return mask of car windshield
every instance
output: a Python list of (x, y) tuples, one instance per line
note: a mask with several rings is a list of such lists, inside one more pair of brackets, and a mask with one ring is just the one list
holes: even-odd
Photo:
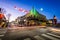
[(0, 40), (60, 40), (60, 0), (0, 0)]

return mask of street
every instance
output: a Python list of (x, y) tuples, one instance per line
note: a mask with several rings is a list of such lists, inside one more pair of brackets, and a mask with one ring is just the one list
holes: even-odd
[(0, 0), (0, 40), (60, 40), (60, 0)]
[(60, 35), (58, 31), (58, 34), (57, 32), (53, 32), (53, 31), (49, 29), (51, 28), (40, 28), (36, 27), (38, 28), (34, 27), (28, 27), (30, 28), (26, 27), (14, 27), (12, 28), (0, 29), (0, 40), (59, 40), (60, 39)]

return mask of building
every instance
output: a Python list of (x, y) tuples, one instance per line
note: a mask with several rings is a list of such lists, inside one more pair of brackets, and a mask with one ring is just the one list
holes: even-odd
[(55, 15), (54, 14), (53, 19), (49, 19), (47, 24), (50, 26), (56, 26), (57, 24), (57, 19)]
[(57, 23), (57, 19), (55, 15), (54, 14), (53, 20), (53, 24), (56, 25)]
[(46, 25), (46, 21), (47, 19), (45, 18), (47, 17), (41, 14), (34, 8), (33, 7), (30, 11), (30, 12), (23, 16), (18, 19), (20, 19), (19, 23), (23, 22), (22, 23), (22, 24), (30, 26), (37, 25)]
[(53, 24), (53, 19), (49, 19), (47, 23), (47, 26), (52, 26)]

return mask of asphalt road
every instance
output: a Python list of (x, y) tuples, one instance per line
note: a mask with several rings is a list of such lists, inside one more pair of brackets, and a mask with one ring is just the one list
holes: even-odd
[[(50, 29), (46, 28), (34, 28), (33, 31), (30, 27), (29, 31), (26, 27), (24, 31), (24, 28), (20, 28), (22, 27), (19, 28), (15, 29), (17, 28), (12, 29), (14, 28), (4, 29), (0, 29), (0, 40), (60, 40), (60, 35), (58, 35), (58, 33), (50, 31)], [(2, 35), (2, 36), (1, 37), (1, 35)]]
[(0, 40), (1, 40), (3, 36), (4, 36), (7, 31), (7, 29), (5, 28), (1, 29), (0, 30)]

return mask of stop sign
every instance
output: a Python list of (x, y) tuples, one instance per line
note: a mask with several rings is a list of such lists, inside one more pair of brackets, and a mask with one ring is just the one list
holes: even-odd
[(4, 14), (0, 14), (0, 19), (4, 18)]

